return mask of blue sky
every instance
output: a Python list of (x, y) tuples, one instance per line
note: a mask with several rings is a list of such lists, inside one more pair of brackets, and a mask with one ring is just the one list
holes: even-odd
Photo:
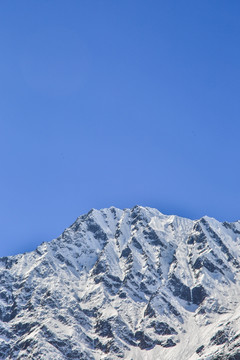
[(124, 208), (139, 205), (155, 207), (167, 214), (176, 214), (194, 219), (206, 214), (221, 220), (235, 221), (240, 218), (239, 150), (240, 114), (240, 40), (239, 1), (204, 0), (198, 1), (125, 0), (15, 1), (0, 3), (0, 152), (1, 162), (0, 193), (0, 221), (1, 231), (0, 256), (32, 250), (40, 243), (56, 237), (80, 215), (94, 208), (114, 206)]

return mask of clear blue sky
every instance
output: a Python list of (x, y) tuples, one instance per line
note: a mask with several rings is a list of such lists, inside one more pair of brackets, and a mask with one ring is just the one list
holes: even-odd
[(0, 8), (0, 149), (1, 166), (0, 187), (0, 224), (1, 228), (0, 255), (9, 255), (34, 249), (40, 243), (56, 237), (80, 215), (94, 208), (114, 206), (122, 208), (138, 205), (155, 207), (167, 214), (176, 214), (195, 219), (207, 214), (221, 220), (235, 221), (240, 218), (240, 140), (240, 0), (224, 1), (219, 0), (177, 1), (120, 0), (1, 1)]

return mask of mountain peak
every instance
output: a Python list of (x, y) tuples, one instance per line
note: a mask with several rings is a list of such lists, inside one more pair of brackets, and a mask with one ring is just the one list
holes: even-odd
[(48, 243), (44, 243), (31, 253), (0, 259), (0, 358), (9, 360), (26, 358), (43, 359), (140, 359), (160, 358), (164, 360), (177, 359), (237, 359), (237, 350), (240, 346), (239, 307), (240, 284), (239, 280), (240, 234), (239, 223), (221, 223), (214, 219), (205, 216), (198, 220), (191, 220), (173, 215), (165, 215), (153, 208), (137, 206), (122, 210), (114, 207), (98, 210), (94, 209), (80, 217), (57, 238)]

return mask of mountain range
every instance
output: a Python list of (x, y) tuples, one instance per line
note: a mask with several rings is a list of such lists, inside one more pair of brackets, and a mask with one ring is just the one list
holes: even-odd
[(240, 360), (240, 221), (232, 222), (221, 222), (205, 216), (198, 220), (192, 220), (172, 215), (165, 215), (154, 208), (135, 206), (134, 208), (121, 210), (114, 207), (100, 210), (93, 209), (88, 213), (81, 216), (57, 238), (49, 242), (42, 243), (35, 251), (14, 256), (0, 258), (0, 359), (8, 360), (12, 359), (59, 360), (71, 359), (86, 360), (112, 360), (116, 359), (143, 360), (157, 359), (162, 360)]

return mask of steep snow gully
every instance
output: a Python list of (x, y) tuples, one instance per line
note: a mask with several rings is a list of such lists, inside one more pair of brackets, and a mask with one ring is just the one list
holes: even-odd
[(15, 256), (0, 258), (0, 359), (35, 359), (52, 360), (79, 359), (83, 360), (118, 359), (147, 360), (151, 359), (170, 360), (193, 360), (197, 359), (222, 360), (240, 360), (240, 222), (222, 223), (212, 218), (206, 217), (194, 221), (176, 216), (166, 216), (155, 209), (136, 206), (134, 208), (121, 210), (113, 207), (100, 210), (91, 210), (88, 214), (81, 216), (57, 238), (48, 243), (41, 244), (35, 251)]

